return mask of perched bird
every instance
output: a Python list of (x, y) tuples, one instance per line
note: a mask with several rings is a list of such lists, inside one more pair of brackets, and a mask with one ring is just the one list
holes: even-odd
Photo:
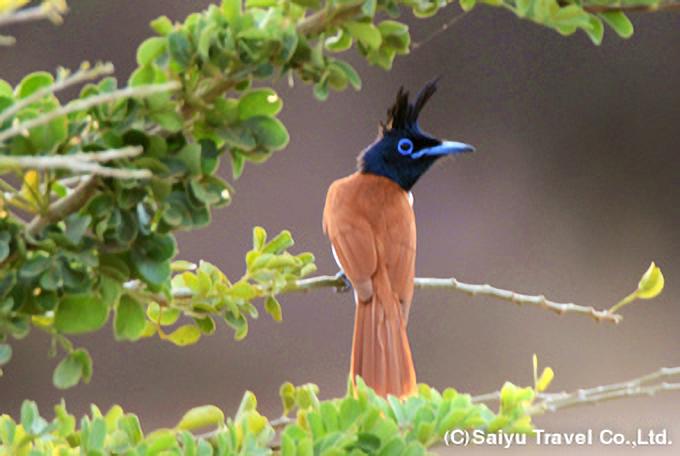
[(350, 373), (352, 381), (359, 375), (380, 396), (392, 395), (403, 398), (417, 393), (416, 376), (410, 348), (405, 329), (413, 296), (416, 246), (416, 227), (410, 190), (417, 181), (439, 158), (448, 155), (475, 151), (471, 145), (437, 139), (419, 129), (418, 118), (421, 110), (436, 90), (436, 79), (423, 86), (413, 105), (409, 101), (409, 95), (401, 87), (394, 104), (388, 111), (387, 125), (381, 124), (378, 138), (358, 156), (358, 172), (332, 183), (328, 191), (323, 217), (324, 232), (329, 236), (336, 261), (354, 289), (356, 310)]

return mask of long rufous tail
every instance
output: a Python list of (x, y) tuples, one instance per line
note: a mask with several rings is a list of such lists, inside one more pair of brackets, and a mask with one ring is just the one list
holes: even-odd
[(380, 396), (385, 397), (389, 394), (401, 398), (417, 394), (416, 375), (398, 296), (387, 287), (374, 287), (374, 293), (369, 302), (357, 301), (350, 375), (353, 381), (357, 375)]

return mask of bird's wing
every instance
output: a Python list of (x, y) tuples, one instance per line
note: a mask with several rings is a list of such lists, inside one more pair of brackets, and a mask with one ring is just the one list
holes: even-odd
[(416, 247), (416, 232), (415, 217), (407, 195), (397, 184), (385, 178), (371, 175), (356, 174), (347, 178), (341, 179), (332, 184), (329, 190), (324, 211), (324, 230), (330, 238), (341, 267), (357, 292), (364, 291), (364, 297), (367, 290), (363, 289), (377, 270), (379, 264), (386, 268), (391, 288), (398, 296), (402, 304), (402, 313), (406, 322), (412, 300)]
[(357, 207), (353, 201), (356, 196), (356, 183), (347, 179), (338, 180), (329, 188), (324, 211), (323, 223), (324, 229), (331, 241), (341, 268), (363, 300), (370, 298), (372, 293), (371, 284), (371, 279), (377, 267), (377, 255), (374, 234), (369, 220), (357, 213)]
[(415, 270), (416, 244), (416, 227), (414, 213), (405, 195), (400, 195), (395, 204), (388, 205), (390, 209), (384, 210), (385, 224), (387, 228), (383, 242), (384, 248), (384, 260), (392, 289), (397, 293), (402, 304), (402, 310), (405, 325), (407, 321), (412, 300)]

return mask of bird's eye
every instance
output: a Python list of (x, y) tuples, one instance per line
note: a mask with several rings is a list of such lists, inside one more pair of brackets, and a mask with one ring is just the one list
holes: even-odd
[(403, 155), (409, 155), (413, 150), (413, 144), (411, 140), (407, 138), (404, 138), (399, 141), (398, 146), (398, 151)]

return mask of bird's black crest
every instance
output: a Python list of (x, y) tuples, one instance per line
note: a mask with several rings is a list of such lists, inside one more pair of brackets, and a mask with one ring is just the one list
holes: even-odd
[(417, 128), (417, 123), (419, 115), (423, 107), (435, 92), (437, 88), (436, 85), (439, 78), (437, 77), (429, 82), (422, 88), (412, 105), (409, 101), (409, 93), (403, 89), (403, 85), (399, 90), (395, 103), (388, 111), (387, 120), (387, 124), (382, 126), (382, 132), (384, 133), (390, 130)]

